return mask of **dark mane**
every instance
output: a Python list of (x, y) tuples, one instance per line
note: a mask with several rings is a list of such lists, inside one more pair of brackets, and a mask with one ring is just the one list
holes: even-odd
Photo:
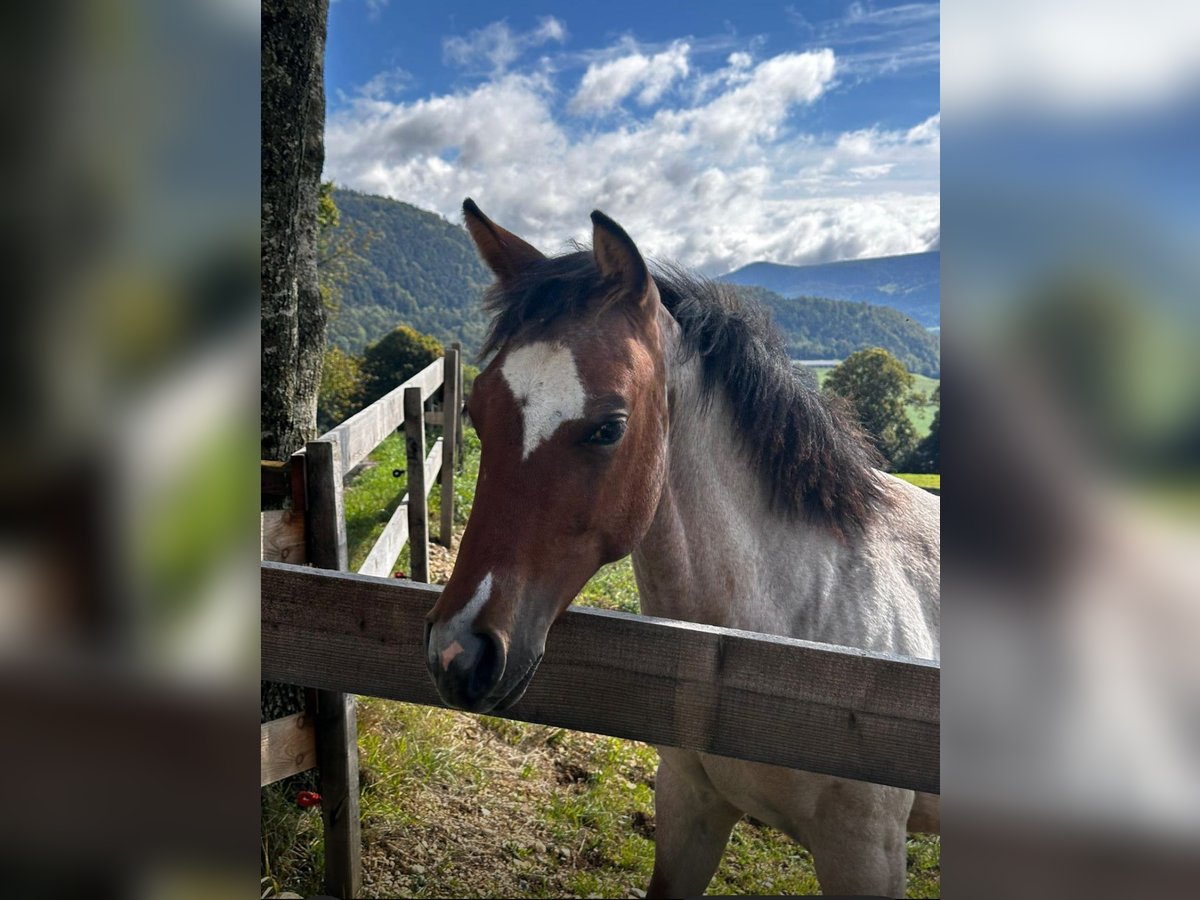
[[(727, 286), (689, 274), (677, 266), (655, 265), (652, 272), (663, 304), (680, 326), (685, 358), (698, 357), (702, 368), (704, 397), (708, 402), (721, 390), (730, 402), (741, 447), (762, 476), (776, 511), (801, 516), (842, 533), (860, 532), (886, 497), (872, 470), (881, 460), (843, 401), (821, 395), (801, 381), (792, 364), (782, 338), (764, 307)], [(581, 251), (537, 262), (504, 288), (494, 285), (485, 295), (485, 308), (495, 315), (481, 355), (488, 356), (514, 337), (533, 337), (564, 317), (583, 315), (603, 291), (591, 252)]]
[(480, 355), (481, 359), (489, 356), (514, 337), (534, 338), (563, 318), (576, 318), (587, 312), (603, 288), (591, 251), (579, 251), (538, 261), (529, 266), (502, 288), (497, 281), (484, 294), (483, 303), (485, 310), (494, 315)]

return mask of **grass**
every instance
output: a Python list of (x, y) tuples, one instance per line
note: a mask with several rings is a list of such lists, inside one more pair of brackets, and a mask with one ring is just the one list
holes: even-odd
[[(407, 490), (407, 464), (404, 434), (394, 433), (382, 442), (370, 455), (366, 464), (347, 486), (344, 495), (345, 513), (350, 570), (356, 571), (362, 564)], [(473, 429), (464, 430), (464, 469), (455, 479), (455, 527), (457, 532), (465, 524), (473, 498), (479, 463), (479, 441)], [(441, 516), (441, 489), (435, 485), (428, 498), (429, 519), (432, 531)], [(408, 572), (410, 557), (407, 543), (393, 569)], [(435, 441), (427, 436), (427, 453)]]
[(940, 491), (940, 473), (926, 474), (916, 473), (918, 474), (897, 474), (896, 477), (900, 478), (918, 487), (925, 488), (931, 488)]
[[(438, 897), (442, 896), (625, 897), (647, 885), (653, 865), (653, 785), (658, 760), (655, 748), (631, 741), (372, 698), (358, 698), (358, 715), (365, 896)], [(263, 789), (263, 877), (267, 894), (290, 890), (305, 895), (320, 894), (323, 849), (319, 811), (296, 808), (295, 791), (311, 786), (311, 773)], [(744, 820), (736, 825), (709, 894), (812, 894), (819, 889), (809, 852), (771, 828)], [(345, 505), (352, 568), (360, 565), (406, 487), (391, 471), (405, 468), (403, 438), (397, 435), (384, 442), (346, 491)], [(601, 569), (587, 584), (575, 603), (637, 613), (637, 588), (629, 558)], [(940, 896), (940, 841), (923, 835), (908, 839), (909, 897)], [(456, 522), (465, 523), (478, 470), (478, 439), (467, 428), (464, 476), (457, 479)], [(438, 508), (438, 490), (431, 493), (431, 517)], [(407, 550), (395, 567), (407, 571)]]

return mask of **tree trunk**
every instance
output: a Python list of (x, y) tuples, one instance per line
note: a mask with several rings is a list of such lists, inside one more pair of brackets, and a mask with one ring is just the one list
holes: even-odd
[(262, 3), (261, 320), (261, 458), (282, 461), (316, 434), (316, 403), (325, 338), (325, 315), (317, 284), (316, 257), (316, 201), (324, 155), (323, 146), (324, 110), (323, 61), (329, 0), (266, 0)]
[[(325, 106), (323, 76), (328, 0), (262, 0), (261, 121), (261, 459), (284, 461), (316, 434), (316, 404), (325, 339), (326, 318), (318, 287), (316, 258), (317, 198), (324, 157), (323, 135)], [(304, 690), (297, 686), (262, 682), (260, 707), (264, 721), (305, 709)], [(311, 772), (300, 779), (313, 781)]]

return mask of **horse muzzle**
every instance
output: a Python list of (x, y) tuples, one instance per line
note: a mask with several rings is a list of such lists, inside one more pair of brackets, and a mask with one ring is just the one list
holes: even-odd
[(436, 688), (443, 701), (453, 707), (474, 712), (482, 712), (494, 706), (497, 699), (494, 695), (505, 673), (507, 654), (504, 644), (494, 632), (465, 631), (447, 636), (435, 635), (436, 627), (427, 623), (425, 637), (427, 665)]

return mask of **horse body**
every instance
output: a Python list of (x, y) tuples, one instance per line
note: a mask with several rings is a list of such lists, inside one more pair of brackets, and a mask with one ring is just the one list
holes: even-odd
[[(451, 579), (428, 617), (427, 662), (438, 691), (452, 705), (480, 712), (507, 708), (521, 698), (540, 660), (549, 628), (599, 566), (632, 554), (643, 611), (652, 615), (926, 658), (938, 656), (938, 500), (872, 467), (873, 454), (845, 415), (799, 383), (766, 316), (714, 286), (649, 271), (628, 234), (596, 212), (593, 250), (550, 259), (486, 218), (469, 200), (464, 206), (468, 229), (498, 280), (487, 301), (496, 314), (488, 345), (497, 355), (476, 381), (469, 410), (484, 447), (476, 498)], [(651, 896), (688, 896), (705, 890), (736, 820), (746, 812), (780, 829), (811, 849), (825, 892), (899, 895), (904, 892), (906, 824), (929, 824), (932, 799), (909, 791), (663, 747), (656, 789), (656, 851)]]
[[(669, 369), (672, 404), (670, 455), (667, 483), (652, 528), (632, 554), (642, 611), (650, 615), (929, 659), (938, 659), (938, 500), (894, 476), (878, 473), (892, 497), (895, 513), (848, 541), (827, 530), (783, 520), (764, 498), (757, 475), (747, 468), (730, 427), (727, 397), (704, 401), (696, 360)], [(733, 825), (744, 812), (783, 831), (812, 851), (826, 893), (903, 895), (905, 880), (904, 840), (914, 801), (914, 792), (665, 747), (656, 786), (656, 866), (650, 896), (690, 896), (702, 892), (716, 868)], [(913, 829), (936, 830), (936, 799), (924, 795)]]

